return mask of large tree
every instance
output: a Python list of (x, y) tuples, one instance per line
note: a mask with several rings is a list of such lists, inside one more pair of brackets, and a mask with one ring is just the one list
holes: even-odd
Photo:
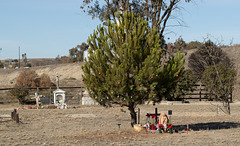
[(231, 68), (228, 68), (219, 64), (217, 65), (213, 65), (206, 68), (204, 72), (202, 78), (202, 82), (207, 85), (206, 86), (209, 92), (211, 92), (214, 97), (215, 100), (218, 100), (223, 101), (223, 105), (225, 108), (227, 113), (230, 114), (230, 110), (229, 97), (231, 93), (232, 95), (233, 88), (235, 81), (236, 73), (235, 69)]
[[(116, 17), (115, 15), (117, 11), (126, 12), (126, 11), (133, 12), (135, 13), (137, 17), (141, 17), (150, 22), (151, 28), (155, 28), (160, 34), (161, 39), (163, 37), (163, 33), (166, 28), (167, 24), (167, 22), (172, 14), (173, 11), (180, 8), (179, 6), (181, 2), (189, 2), (192, 0), (103, 0), (83, 0), (83, 3), (81, 7), (82, 9), (94, 18), (99, 18), (101, 21), (112, 20), (116, 23), (117, 23)], [(177, 21), (177, 25), (181, 24), (181, 20), (177, 19), (179, 18), (173, 18)]]
[(219, 64), (227, 68), (231, 68), (233, 67), (233, 63), (232, 62), (229, 58), (226, 53), (222, 51), (223, 50), (211, 41), (209, 40), (205, 42), (204, 45), (200, 46), (197, 51), (191, 54), (189, 58), (188, 65), (189, 67), (197, 77), (200, 81), (203, 74), (203, 73), (207, 67), (212, 66), (215, 64)]
[(165, 97), (167, 97), (175, 87), (179, 78), (183, 73), (183, 66), (184, 62), (183, 55), (178, 52), (175, 57), (169, 59), (168, 63), (163, 63), (162, 58), (161, 42), (159, 38), (159, 33), (154, 29), (150, 29), (148, 26), (148, 22), (140, 18), (136, 18), (134, 14), (125, 12), (121, 18), (118, 12), (117, 17), (120, 23), (116, 24), (108, 20), (105, 27), (98, 26), (97, 28), (89, 38), (88, 43), (90, 47), (88, 51), (89, 55), (89, 61), (85, 63), (82, 68), (84, 72), (83, 77), (84, 82), (89, 92), (89, 95), (101, 105), (106, 106), (111, 106), (112, 104), (116, 104), (128, 107), (131, 117), (131, 122), (132, 124), (136, 123), (136, 115), (135, 108), (138, 104), (142, 104), (146, 101), (160, 102)]
[(188, 65), (193, 72), (197, 77), (199, 81), (206, 84), (207, 89), (213, 94), (215, 100), (219, 100), (223, 101), (223, 104), (226, 108), (227, 113), (231, 114), (230, 113), (229, 94), (231, 94), (233, 89), (234, 82), (236, 74), (234, 69), (233, 68), (234, 64), (233, 63), (229, 58), (226, 53), (222, 51), (223, 50), (211, 41), (209, 40), (204, 43), (204, 45), (200, 45), (197, 51), (192, 54), (189, 58), (189, 63)]

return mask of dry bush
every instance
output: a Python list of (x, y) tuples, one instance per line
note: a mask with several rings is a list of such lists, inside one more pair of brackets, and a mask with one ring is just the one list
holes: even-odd
[(14, 86), (15, 87), (36, 87), (37, 85), (36, 81), (38, 77), (37, 73), (33, 70), (24, 70), (26, 71), (22, 71), (18, 77), (17, 76), (16, 82)]
[(33, 70), (24, 70), (26, 71), (22, 71), (17, 78), (16, 81), (15, 86), (14, 84), (15, 89), (10, 90), (10, 92), (9, 93), (14, 96), (18, 99), (20, 104), (23, 104), (27, 102), (25, 99), (25, 98), (28, 94), (29, 93), (29, 89), (25, 89), (28, 87), (47, 87), (55, 85), (51, 82), (51, 81), (49, 76), (46, 74), (45, 73), (43, 74), (39, 77), (35, 71)]
[(46, 74), (44, 73), (40, 76), (40, 80), (39, 85), (41, 87), (48, 87), (52, 86), (53, 82), (52, 84), (50, 77)]

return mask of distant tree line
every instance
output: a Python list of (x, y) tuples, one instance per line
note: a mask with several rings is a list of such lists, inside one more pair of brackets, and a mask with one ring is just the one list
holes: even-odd
[(87, 44), (83, 42), (81, 45), (77, 45), (77, 46), (69, 50), (69, 58), (70, 62), (82, 62), (84, 60), (83, 56), (83, 52), (88, 49), (88, 45)]
[(77, 45), (76, 47), (69, 49), (69, 56), (60, 56), (62, 57), (58, 56), (56, 58), (56, 62), (60, 64), (63, 63), (67, 63), (82, 62), (84, 61), (84, 51), (88, 49), (88, 43), (87, 45), (84, 41), (81, 45)]

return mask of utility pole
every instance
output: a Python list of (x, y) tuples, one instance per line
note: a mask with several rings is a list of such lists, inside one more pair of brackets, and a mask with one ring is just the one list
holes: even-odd
[(19, 62), (18, 67), (20, 70), (20, 45), (19, 48)]

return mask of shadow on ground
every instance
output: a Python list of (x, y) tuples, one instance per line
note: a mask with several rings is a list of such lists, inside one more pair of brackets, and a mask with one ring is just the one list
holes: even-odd
[[(193, 124), (189, 124), (189, 129), (191, 129), (195, 131), (204, 130), (214, 130), (225, 129), (236, 128), (240, 127), (240, 123), (230, 122), (212, 122), (208, 123), (201, 123)], [(180, 131), (186, 130), (187, 129), (187, 125), (176, 125), (172, 127), (175, 128), (173, 129)]]

